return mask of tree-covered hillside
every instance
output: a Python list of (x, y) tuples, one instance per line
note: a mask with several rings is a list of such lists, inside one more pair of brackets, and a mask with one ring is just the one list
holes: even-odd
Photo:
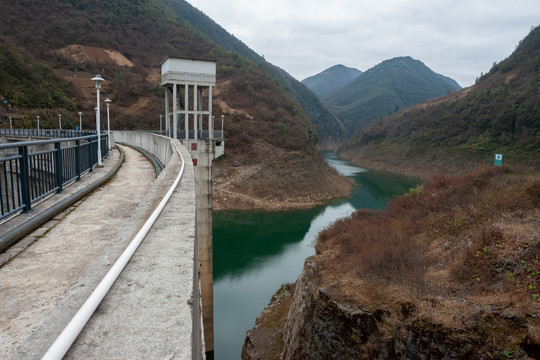
[(343, 139), (345, 136), (345, 130), (343, 124), (328, 109), (306, 86), (294, 78), (284, 70), (268, 62), (261, 56), (256, 53), (242, 42), (228, 32), (203, 13), (185, 1), (161, 0), (179, 14), (192, 25), (207, 36), (219, 46), (228, 51), (232, 51), (252, 61), (263, 69), (282, 86), (285, 91), (301, 106), (306, 115), (315, 126), (319, 134), (320, 140), (333, 139)]
[[(326, 186), (329, 190), (322, 197), (342, 195), (343, 191), (334, 189), (329, 182), (330, 171), (314, 147), (319, 135), (300, 105), (284, 91), (289, 84), (274, 80), (265, 67), (238, 53), (222, 47), (198, 29), (188, 20), (190, 8), (184, 0), (174, 1), (185, 6), (179, 9), (162, 0), (20, 0), (0, 1), (0, 45), (5, 62), (0, 63), (0, 98), (6, 99), (12, 106), (0, 109), (0, 115), (13, 116), (15, 126), (35, 126), (36, 115), (41, 115), (42, 126), (53, 123), (58, 112), (66, 122), (77, 123), (77, 111), (83, 111), (83, 128), (94, 127), (95, 89), (90, 79), (99, 73), (106, 79), (101, 95), (113, 99), (111, 127), (115, 129), (159, 129), (159, 115), (163, 113), (163, 95), (160, 86), (160, 64), (167, 56), (188, 58), (211, 59), (217, 62), (217, 85), (215, 91), (213, 111), (218, 116), (224, 113), (227, 150), (223, 166), (256, 166), (258, 171), (269, 173), (278, 168), (283, 173), (292, 173), (300, 165), (303, 171), (296, 171), (296, 175), (306, 181), (297, 192), (298, 199), (303, 198), (317, 186)], [(247, 181), (257, 182), (260, 188), (273, 189), (276, 197), (287, 198), (287, 189), (296, 189), (291, 180), (284, 180), (280, 189), (274, 189), (275, 183), (272, 178), (260, 176), (254, 179), (239, 177), (236, 182)], [(257, 151), (261, 145), (272, 148), (272, 159)], [(238, 189), (248, 190), (248, 186), (239, 185)], [(45, 93), (50, 93), (51, 102)]]
[[(227, 143), (232, 147), (254, 141), (259, 137), (267, 140), (276, 146), (283, 146), (297, 150), (306, 146), (313, 147), (317, 138), (316, 131), (297, 104), (292, 101), (278, 84), (253, 62), (235, 53), (221, 49), (174, 11), (159, 1), (129, 1), (125, 0), (105, 1), (38, 1), (5, 1), (0, 4), (0, 9), (4, 15), (0, 27), (1, 34), (7, 38), (6, 46), (23, 48), (22, 53), (34, 62), (43, 62), (56, 70), (56, 77), (49, 73), (49, 82), (62, 83), (61, 75), (65, 70), (78, 77), (84, 72), (90, 74), (101, 73), (106, 80), (104, 95), (112, 97), (116, 104), (127, 108), (135, 103), (142, 97), (150, 97), (149, 104), (141, 114), (117, 114), (115, 122), (123, 127), (145, 128), (158, 126), (155, 120), (161, 111), (163, 101), (159, 95), (159, 79), (154, 76), (165, 56), (193, 58), (211, 58), (217, 61), (219, 83), (231, 84), (221, 96), (232, 108), (240, 106), (254, 119), (248, 126), (235, 126), (245, 120), (234, 114), (228, 116), (228, 135), (234, 134)], [(60, 50), (74, 44), (97, 47), (118, 51), (133, 63), (132, 67), (88, 61), (80, 64)], [(27, 97), (16, 96), (15, 83), (5, 80), (0, 85), (3, 90), (3, 95), (20, 108), (45, 108), (57, 105), (43, 100), (31, 102), (30, 91)], [(94, 104), (77, 97), (77, 93), (66, 87), (64, 94), (54, 95), (58, 97), (67, 96), (81, 108), (88, 111)], [(5, 62), (2, 67), (4, 74), (14, 62)], [(39, 67), (27, 66), (27, 72), (36, 71)], [(42, 86), (43, 81), (38, 81), (29, 88)], [(153, 119), (152, 124), (147, 120), (151, 115)]]
[(360, 162), (372, 161), (397, 169), (401, 167), (423, 167), (428, 173), (443, 170), (467, 170), (481, 162), (488, 165), (493, 162), (494, 153), (503, 153), (505, 162), (540, 165), (540, 28), (537, 27), (522, 41), (510, 57), (493, 66), (489, 73), (481, 77), (475, 85), (444, 97), (400, 111), (388, 117), (373, 122), (361, 128), (339, 151), (348, 158)]
[(340, 64), (331, 67), (318, 74), (314, 75), (302, 80), (302, 83), (312, 90), (316, 94), (320, 96), (328, 93), (348, 83), (362, 73), (361, 71), (355, 68), (351, 68)]
[(329, 107), (344, 124), (350, 136), (361, 126), (380, 117), (388, 115), (398, 110), (460, 89), (460, 87), (455, 81), (434, 72), (421, 62), (410, 57), (398, 57), (383, 62), (361, 74), (349, 83), (321, 97)]

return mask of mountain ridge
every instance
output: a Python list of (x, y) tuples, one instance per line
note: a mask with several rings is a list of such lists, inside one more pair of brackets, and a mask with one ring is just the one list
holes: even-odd
[(334, 114), (330, 112), (326, 105), (303, 84), (294, 78), (284, 70), (268, 62), (264, 58), (248, 47), (240, 40), (233, 35), (229, 33), (205, 14), (188, 3), (184, 1), (161, 0), (163, 3), (168, 4), (173, 8), (185, 15), (185, 19), (195, 27), (200, 29), (214, 42), (227, 50), (235, 52), (249, 59), (262, 68), (273, 78), (280, 83), (283, 88), (300, 106), (317, 129), (321, 140), (334, 139), (342, 140), (345, 136), (345, 129), (342, 123)]
[[(10, 104), (0, 109), (0, 116), (13, 116), (14, 126), (35, 127), (37, 114), (42, 128), (54, 128), (56, 115), (61, 112), (66, 128), (78, 123), (77, 111), (83, 111), (83, 129), (94, 127), (95, 90), (90, 79), (98, 73), (105, 77), (101, 95), (111, 98), (112, 128), (117, 129), (159, 129), (159, 115), (163, 110), (163, 98), (160, 83), (160, 63), (166, 56), (216, 60), (218, 73), (214, 109), (215, 114), (225, 114), (226, 155), (216, 162), (216, 169), (227, 177), (235, 172), (228, 169), (250, 167), (250, 176), (233, 178), (224, 189), (230, 193), (258, 197), (264, 205), (273, 197), (278, 200), (289, 199), (290, 206), (295, 206), (295, 201), (305, 206), (308, 198), (315, 204), (332, 197), (345, 196), (347, 187), (326, 164), (315, 148), (318, 137), (317, 131), (297, 102), (287, 94), (280, 82), (275, 80), (258, 64), (247, 58), (219, 46), (206, 35), (198, 30), (176, 10), (157, 0), (134, 1), (122, 0), (102, 2), (96, 0), (48, 2), (44, 0), (0, 1), (0, 10), (4, 15), (0, 27), (0, 49), (10, 56), (9, 64), (17, 64), (20, 74), (32, 73), (32, 81), (18, 88), (4, 65), (0, 70), (0, 95)], [(259, 174), (274, 174), (278, 169), (282, 174), (293, 173), (305, 181), (301, 186), (286, 176), (278, 182), (274, 176), (263, 176)], [(71, 47), (94, 53), (82, 62), (76, 59), (80, 55), (66, 50)], [(36, 99), (43, 97), (45, 89), (50, 89), (53, 101), (42, 105)], [(110, 53), (117, 59), (119, 55), (130, 62), (130, 66), (112, 59)], [(234, 201), (222, 201), (222, 209), (236, 205)], [(271, 149), (272, 157), (260, 150)], [(37, 90), (38, 96), (32, 96), (30, 90)], [(255, 189), (265, 189), (265, 192), (255, 193)], [(249, 208), (253, 204), (240, 204)], [(215, 196), (225, 196), (223, 191)]]
[(320, 96), (328, 93), (348, 83), (363, 72), (355, 68), (347, 67), (341, 64), (337, 64), (315, 75), (308, 77), (301, 82), (313, 91), (316, 95)]
[(426, 177), (437, 172), (449, 172), (462, 173), (473, 169), (481, 164), (492, 164), (494, 153), (503, 153), (506, 162), (540, 166), (540, 91), (538, 87), (540, 80), (540, 27), (536, 27), (524, 38), (509, 57), (494, 65), (489, 72), (479, 78), (474, 85), (456, 92), (400, 111), (387, 117), (375, 121), (363, 127), (338, 150), (340, 154), (353, 162), (400, 172), (419, 173)]
[(386, 60), (364, 72), (348, 83), (320, 97), (344, 124), (349, 135), (353, 134), (356, 129), (362, 125), (403, 108), (443, 95), (461, 88), (454, 80), (434, 72), (423, 63), (408, 56)]

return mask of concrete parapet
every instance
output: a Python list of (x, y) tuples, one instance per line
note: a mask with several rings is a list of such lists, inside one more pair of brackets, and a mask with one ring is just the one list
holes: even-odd
[(174, 151), (170, 143), (170, 138), (146, 132), (130, 131), (112, 131), (111, 134), (114, 142), (121, 142), (140, 147), (157, 156), (166, 167)]

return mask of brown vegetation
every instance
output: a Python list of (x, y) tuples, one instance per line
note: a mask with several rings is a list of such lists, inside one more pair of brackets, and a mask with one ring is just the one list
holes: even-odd
[[(0, 109), (0, 118), (7, 127), (8, 116), (13, 116), (14, 127), (37, 127), (36, 116), (40, 115), (40, 128), (56, 127), (57, 114), (62, 113), (63, 128), (73, 128), (79, 124), (78, 112), (83, 111), (82, 128), (95, 128), (94, 110), (96, 95), (94, 84), (90, 79), (99, 72), (106, 80), (101, 91), (101, 97), (111, 99), (111, 127), (116, 130), (159, 130), (159, 114), (163, 114), (163, 91), (160, 85), (160, 63), (166, 56), (211, 59), (217, 63), (217, 85), (215, 91), (213, 112), (218, 119), (222, 113), (225, 117), (226, 158), (217, 163), (217, 173), (227, 185), (216, 199), (216, 204), (222, 208), (240, 207), (244, 208), (265, 207), (271, 202), (284, 204), (272, 208), (313, 205), (333, 197), (347, 196), (349, 187), (342, 178), (334, 183), (335, 176), (315, 151), (318, 133), (298, 102), (286, 94), (286, 83), (271, 77), (263, 59), (259, 57), (244, 57), (238, 53), (253, 52), (246, 48), (237, 49), (225, 44), (240, 42), (227, 36), (225, 31), (184, 2), (150, 1), (48, 1), (0, 1), (0, 11), (5, 15), (0, 25), (0, 58), (7, 66), (0, 70), (0, 97), (6, 98), (10, 105)], [(261, 143), (279, 155), (270, 162), (257, 148)], [(205, 31), (219, 38), (229, 38), (220, 46), (201, 31)], [(246, 169), (254, 176), (243, 177)], [(233, 201), (227, 201), (233, 195)]]
[(540, 174), (504, 167), (493, 167), (458, 178), (435, 177), (421, 188), (413, 189), (409, 195), (397, 198), (390, 202), (386, 211), (378, 213), (359, 211), (320, 233), (316, 247), (319, 266), (317, 283), (320, 288), (331, 286), (333, 297), (361, 308), (384, 311), (386, 315), (378, 329), (381, 340), (392, 336), (403, 327), (435, 328), (434, 333), (451, 333), (461, 343), (474, 344), (474, 354), (486, 354), (486, 358), (497, 358), (502, 356), (538, 357), (540, 346), (540, 320), (537, 316), (540, 312)]
[(228, 209), (251, 209), (280, 210), (294, 208), (305, 208), (319, 205), (332, 198), (347, 197), (353, 185), (351, 181), (330, 168), (320, 154), (314, 150), (309, 156), (300, 151), (287, 151), (261, 140), (253, 144), (246, 145), (239, 149), (233, 149), (227, 152), (225, 156), (214, 162), (213, 175), (213, 208), (217, 210)]

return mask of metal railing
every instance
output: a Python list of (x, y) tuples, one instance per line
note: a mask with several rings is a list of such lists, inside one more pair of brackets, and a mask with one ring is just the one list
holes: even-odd
[[(197, 138), (200, 139), (211, 139), (222, 140), (223, 138), (223, 131), (221, 130), (213, 130), (211, 135), (209, 130), (198, 130), (197, 133)], [(177, 133), (178, 139), (183, 140), (181, 139), (185, 139), (185, 130), (179, 130)], [(189, 139), (194, 139), (195, 137), (195, 132), (194, 130), (190, 130), (188, 131)]]
[(10, 129), (0, 128), (0, 136), (20, 136), (39, 137), (62, 138), (70, 138), (91, 135), (98, 133), (94, 130), (86, 130), (82, 131), (78, 130), (58, 129)]
[(169, 71), (161, 75), (161, 83), (162, 85), (175, 82), (190, 83), (196, 83), (199, 85), (216, 85), (216, 74), (197, 73), (185, 72), (173, 71)]
[[(94, 166), (98, 163), (97, 154), (97, 134), (59, 139), (18, 142), (6, 144), (0, 144), (0, 220), (19, 211), (28, 212), (35, 202), (54, 192), (61, 192), (65, 186), (72, 182), (80, 179), (82, 175), (92, 171)], [(101, 136), (102, 158), (108, 156), (107, 136), (104, 132)]]

